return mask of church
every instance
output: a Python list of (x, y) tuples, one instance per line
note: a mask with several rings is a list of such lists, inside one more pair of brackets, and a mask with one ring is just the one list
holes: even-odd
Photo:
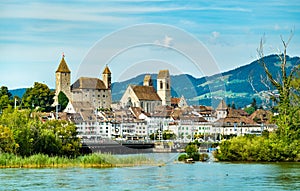
[(123, 108), (128, 107), (141, 107), (145, 112), (149, 113), (153, 113), (155, 107), (162, 105), (167, 106), (165, 105), (171, 106), (171, 86), (170, 75), (168, 70), (160, 70), (157, 77), (157, 90), (153, 87), (152, 78), (151, 80), (151, 75), (145, 75), (144, 79), (143, 86), (137, 85), (129, 85), (127, 88), (120, 101), (120, 103)]
[(87, 102), (91, 104), (95, 108), (100, 108), (107, 109), (111, 108), (112, 99), (111, 96), (111, 72), (107, 65), (102, 74), (102, 80), (98, 78), (85, 77), (81, 77), (71, 84), (71, 72), (65, 60), (65, 56), (63, 55), (60, 63), (56, 72), (56, 85), (54, 101), (54, 105), (58, 105), (58, 96), (61, 91), (69, 98), (69, 103), (80, 102)]

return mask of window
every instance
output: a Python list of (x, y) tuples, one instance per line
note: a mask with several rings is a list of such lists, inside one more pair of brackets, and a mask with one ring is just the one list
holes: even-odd
[(163, 83), (164, 82), (160, 81), (160, 89), (163, 89)]

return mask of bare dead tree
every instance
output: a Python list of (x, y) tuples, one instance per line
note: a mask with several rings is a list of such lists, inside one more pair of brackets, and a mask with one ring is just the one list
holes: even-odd
[(299, 65), (294, 66), (289, 74), (286, 72), (287, 66), (287, 48), (293, 36), (294, 32), (292, 31), (287, 41), (284, 40), (282, 36), (281, 37), (283, 48), (283, 52), (277, 55), (280, 61), (280, 71), (279, 75), (272, 75), (264, 59), (264, 50), (263, 52), (264, 44), (264, 38), (261, 39), (259, 48), (257, 50), (259, 58), (259, 63), (263, 68), (269, 82), (278, 90), (279, 96), (277, 97), (273, 95), (273, 100), (277, 100), (277, 105), (276, 107), (279, 113), (278, 117), (276, 121), (280, 128), (280, 132), (287, 137), (290, 128), (296, 128), (297, 130), (297, 125), (294, 124), (294, 120), (297, 120), (299, 117), (293, 115), (297, 115), (300, 113), (298, 109), (293, 106), (291, 100), (293, 96), (292, 85), (292, 81), (295, 80), (295, 73), (299, 71), (300, 68)]

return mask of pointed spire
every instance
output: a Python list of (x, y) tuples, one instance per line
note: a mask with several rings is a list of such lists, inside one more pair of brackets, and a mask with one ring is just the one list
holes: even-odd
[(105, 70), (104, 68), (103, 74), (111, 74), (111, 72), (106, 64)]
[(227, 106), (224, 100), (222, 99), (218, 106), (216, 110), (227, 110)]
[(66, 54), (62, 53), (62, 58), (58, 68), (56, 72), (69, 73), (71, 72), (68, 67), (67, 62), (66, 64), (64, 57), (65, 59), (65, 55)]

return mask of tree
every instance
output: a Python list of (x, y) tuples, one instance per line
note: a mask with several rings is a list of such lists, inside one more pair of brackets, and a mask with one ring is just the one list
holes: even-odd
[(248, 113), (250, 116), (253, 112), (254, 114), (255, 108), (251, 106), (244, 109), (244, 111)]
[(61, 110), (64, 110), (66, 107), (69, 101), (68, 97), (61, 91), (60, 90), (58, 97), (58, 102), (61, 106)]
[(16, 146), (12, 131), (11, 130), (10, 128), (0, 125), (0, 154), (3, 153), (13, 153), (15, 149)]
[(292, 69), (290, 73), (287, 73), (287, 59), (286, 50), (292, 36), (292, 34), (286, 43), (281, 37), (284, 49), (283, 53), (280, 53), (278, 56), (281, 61), (280, 65), (281, 69), (279, 76), (273, 76), (264, 60), (263, 47), (263, 40), (261, 40), (258, 52), (260, 57), (259, 62), (262, 66), (270, 82), (277, 90), (279, 94), (273, 94), (272, 99), (277, 102), (276, 109), (279, 113), (274, 119), (279, 129), (275, 132), (270, 133), (266, 131), (262, 132), (262, 136), (241, 136), (221, 142), (220, 147), (214, 154), (218, 160), (241, 161), (300, 161), (300, 146), (299, 148), (300, 140), (300, 106), (299, 102), (300, 98), (299, 86), (299, 64)]
[(257, 103), (255, 98), (254, 97), (251, 104), (251, 108), (252, 106), (256, 111), (257, 109)]
[(299, 126), (294, 125), (295, 120), (299, 122), (299, 102), (293, 105), (293, 97), (299, 98), (299, 89), (293, 87), (293, 82), (299, 80), (299, 69), (300, 69), (299, 64), (293, 68), (288, 75), (286, 68), (287, 68), (287, 48), (294, 33), (292, 32), (287, 42), (281, 36), (281, 40), (283, 45), (283, 52), (277, 55), (281, 61), (280, 65), (281, 69), (279, 78), (278, 80), (278, 76), (273, 76), (269, 70), (268, 66), (264, 61), (264, 52), (263, 50), (264, 42), (263, 38), (260, 42), (260, 46), (258, 50), (259, 58), (259, 62), (262, 66), (266, 74), (268, 79), (273, 86), (278, 90), (279, 96), (275, 95), (272, 95), (272, 99), (276, 101), (278, 105), (277, 105), (276, 109), (278, 110), (279, 114), (276, 118), (276, 122), (279, 127), (279, 131), (280, 135), (285, 136), (285, 138), (290, 135), (291, 131), (289, 130), (295, 131), (299, 131)]
[(5, 109), (0, 117), (0, 152), (13, 152), (19, 155), (24, 156), (28, 156), (39, 153), (58, 156), (57, 155), (63, 156), (62, 155), (70, 157), (79, 155), (81, 144), (80, 140), (77, 136), (77, 130), (75, 125), (66, 121), (60, 120), (56, 120), (46, 121), (43, 125), (39, 117), (38, 113), (30, 111), (29, 109), (25, 110), (15, 110), (10, 106)]
[(235, 103), (233, 101), (232, 104), (231, 108), (233, 109), (236, 109)]
[(176, 135), (171, 131), (165, 130), (163, 133), (163, 140), (172, 140), (176, 139)]
[(45, 148), (43, 152), (48, 152), (48, 148), (52, 148), (50, 149), (57, 152), (58, 153), (52, 153), (50, 154), (69, 156), (74, 156), (79, 155), (81, 144), (80, 140), (77, 136), (77, 127), (72, 123), (66, 122), (68, 121), (58, 120), (52, 120), (45, 123), (44, 122), (42, 129), (44, 129), (44, 134), (47, 139), (42, 140), (47, 144), (44, 144), (46, 148)]
[(11, 103), (11, 98), (12, 94), (9, 92), (7, 87), (6, 86), (2, 86), (0, 90), (0, 110), (1, 110), (6, 107)]
[(54, 100), (53, 99), (54, 95), (55, 95), (54, 91), (51, 91), (46, 84), (35, 82), (34, 85), (34, 87), (30, 88), (28, 88), (23, 96), (22, 101), (23, 103), (26, 108), (34, 108), (39, 107), (43, 109), (41, 110), (45, 110), (47, 111), (51, 110), (51, 106)]

